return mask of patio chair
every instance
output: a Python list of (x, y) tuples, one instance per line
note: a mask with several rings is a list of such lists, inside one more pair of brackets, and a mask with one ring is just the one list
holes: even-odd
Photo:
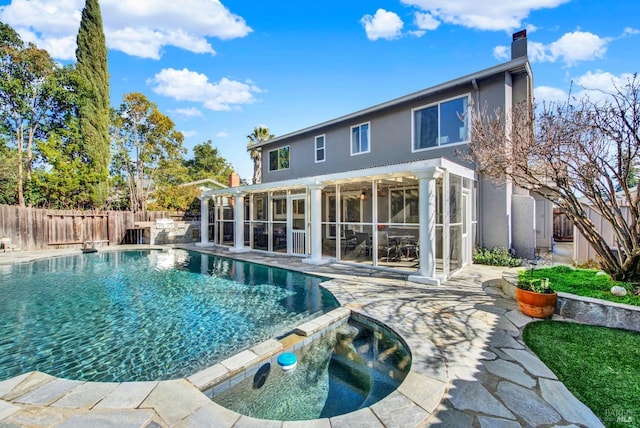
[(390, 239), (387, 233), (380, 233), (378, 238), (378, 256), (381, 260), (384, 259), (388, 262), (393, 261), (398, 259), (399, 253), (398, 245), (396, 240)]
[(353, 230), (349, 229), (345, 229), (343, 234), (344, 246), (344, 252), (346, 253), (355, 249), (357, 245), (358, 241), (357, 240), (356, 234)]
[(370, 239), (370, 233), (361, 233), (355, 232), (355, 239), (356, 243), (354, 247), (358, 249), (358, 257), (363, 256), (361, 255), (369, 256), (370, 252), (370, 245), (369, 247)]
[(0, 238), (0, 245), (3, 247), (5, 254), (8, 248), (12, 253), (14, 247), (12, 244), (12, 240), (10, 237), (2, 236), (4, 237)]

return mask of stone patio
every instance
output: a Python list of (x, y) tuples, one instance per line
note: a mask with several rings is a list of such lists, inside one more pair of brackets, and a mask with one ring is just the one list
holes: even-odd
[[(574, 397), (556, 377), (522, 342), (521, 327), (534, 320), (520, 313), (515, 302), (502, 294), (500, 280), (503, 269), (473, 265), (439, 286), (420, 285), (406, 281), (406, 276), (339, 264), (316, 266), (303, 263), (299, 258), (267, 255), (260, 253), (242, 253), (232, 257), (333, 277), (325, 285), (345, 307), (381, 321), (402, 336), (411, 349), (413, 360), (410, 373), (397, 391), (371, 407), (333, 418), (298, 422), (261, 421), (234, 413), (212, 402), (187, 379), (155, 382), (111, 383), (80, 382), (60, 379), (34, 371), (0, 383), (0, 427), (28, 426), (37, 427), (257, 427), (423, 427), (465, 427), (571, 426), (600, 427), (604, 425), (588, 408)], [(30, 258), (25, 253), (8, 253), (0, 259), (0, 265)], [(208, 249), (204, 251), (231, 256), (227, 251)]]

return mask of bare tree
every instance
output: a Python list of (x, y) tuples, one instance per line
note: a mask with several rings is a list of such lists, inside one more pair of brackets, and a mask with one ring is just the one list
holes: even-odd
[(262, 162), (262, 151), (261, 147), (252, 147), (275, 137), (273, 136), (267, 127), (261, 125), (253, 129), (252, 133), (247, 136), (248, 142), (247, 150), (249, 151), (254, 164), (253, 180), (253, 184), (257, 184), (261, 183), (262, 169), (261, 170)]
[[(597, 100), (586, 96), (578, 100), (570, 99), (567, 103), (544, 105), (537, 114), (530, 104), (517, 105), (511, 112), (496, 111), (491, 114), (479, 106), (472, 106), (471, 129), (470, 151), (466, 156), (476, 162), (480, 173), (498, 182), (507, 178), (518, 186), (538, 193), (562, 209), (598, 254), (600, 266), (616, 280), (635, 282), (640, 281), (640, 199), (637, 188), (629, 185), (635, 182), (634, 171), (639, 160), (640, 140), (640, 82), (635, 74), (624, 85), (616, 86), (612, 93), (600, 93)], [(616, 241), (609, 246), (600, 229), (586, 216), (585, 204), (595, 210), (610, 227)]]

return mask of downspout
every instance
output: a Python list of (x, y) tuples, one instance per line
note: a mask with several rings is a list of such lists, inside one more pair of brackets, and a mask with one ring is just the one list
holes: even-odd
[[(475, 206), (476, 211), (476, 215), (479, 216), (482, 211), (481, 201), (483, 201), (482, 194), (482, 186), (480, 182), (480, 176), (476, 173), (477, 180), (476, 183)], [(479, 91), (479, 87), (476, 77), (471, 81), (474, 91), (474, 103), (476, 108), (480, 109), (479, 102), (480, 104)], [(483, 221), (477, 221), (479, 217), (476, 217), (476, 226), (477, 230), (476, 233), (476, 237), (484, 237), (483, 236)], [(484, 239), (482, 239), (482, 242), (474, 242), (473, 243), (474, 248), (479, 245), (483, 244)]]

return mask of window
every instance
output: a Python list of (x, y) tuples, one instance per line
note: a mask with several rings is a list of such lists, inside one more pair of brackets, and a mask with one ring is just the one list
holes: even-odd
[(412, 188), (399, 188), (391, 190), (390, 211), (390, 223), (419, 223), (418, 208), (418, 188)]
[(285, 146), (275, 150), (269, 151), (269, 171), (275, 171), (287, 169), (289, 168), (289, 146)]
[(281, 220), (286, 219), (286, 198), (280, 198), (278, 199), (273, 199), (273, 219), (276, 220)]
[(416, 151), (451, 144), (466, 142), (468, 139), (468, 96), (464, 96), (439, 103), (431, 106), (423, 107), (413, 110), (413, 150)]
[(366, 153), (370, 152), (369, 135), (369, 123), (365, 123), (351, 128), (351, 155)]
[(315, 161), (316, 163), (325, 161), (325, 135), (323, 135), (315, 137)]

